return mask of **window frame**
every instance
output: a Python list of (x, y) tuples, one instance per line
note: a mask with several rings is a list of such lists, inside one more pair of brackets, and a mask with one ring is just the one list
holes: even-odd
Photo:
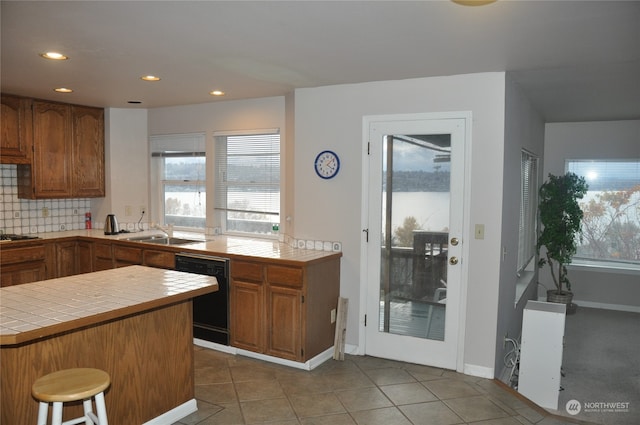
[[(640, 260), (635, 261), (631, 260), (616, 261), (611, 259), (606, 259), (590, 258), (582, 255), (578, 252), (574, 257), (569, 267), (574, 268), (579, 268), (583, 267), (592, 268), (596, 268), (605, 271), (607, 270), (620, 273), (640, 274)], [(589, 176), (585, 176), (571, 167), (571, 163), (634, 163), (637, 172), (631, 188), (640, 187), (640, 158), (627, 158), (623, 159), (615, 158), (598, 158), (580, 159), (572, 158), (570, 159), (565, 159), (565, 164), (564, 166), (565, 172), (571, 171), (579, 175), (583, 175), (589, 184)], [(585, 199), (579, 201), (584, 212)], [(636, 225), (640, 227), (640, 217), (637, 217)], [(639, 197), (637, 202), (640, 202), (640, 191), (635, 196)], [(589, 192), (596, 192), (589, 189), (586, 196), (589, 197)], [(577, 248), (580, 250), (580, 243)], [(583, 232), (584, 230), (584, 222), (583, 224)], [(640, 208), (640, 203), (637, 207)]]
[(518, 246), (516, 270), (516, 275), (521, 276), (524, 271), (530, 269), (532, 262), (535, 258), (536, 254), (536, 249), (538, 225), (537, 211), (538, 205), (539, 157), (526, 149), (521, 149), (521, 160), (519, 222), (518, 229)]
[[(173, 185), (182, 186), (192, 186), (202, 189), (197, 192), (205, 192), (205, 215), (202, 227), (198, 227), (174, 225), (174, 230), (185, 231), (197, 233), (204, 233), (207, 226), (206, 200), (207, 186), (207, 162), (205, 148), (206, 134), (198, 132), (199, 133), (167, 134), (150, 136), (150, 173), (151, 177), (150, 190), (152, 208), (150, 217), (152, 222), (156, 222), (166, 225), (165, 187)], [(194, 180), (174, 179), (164, 179), (165, 169), (165, 158), (178, 158), (198, 157), (205, 158), (203, 179)]]
[[(282, 155), (282, 142), (279, 129), (263, 129), (213, 132), (215, 157), (214, 166), (214, 192), (213, 207), (216, 221), (222, 234), (248, 236), (275, 239), (279, 238), (280, 220), (281, 222), (282, 171), (281, 161)], [(227, 157), (228, 139), (232, 137), (237, 138), (257, 138), (261, 136), (269, 137), (278, 136), (278, 153), (264, 153), (258, 154), (250, 152), (237, 153), (232, 156), (277, 156), (277, 174), (275, 179), (256, 182), (229, 182), (226, 177), (228, 164)], [(277, 189), (277, 194), (276, 211), (264, 210), (245, 210), (234, 208), (229, 208), (228, 187), (236, 187), (240, 186), (248, 189), (258, 187)], [(277, 217), (274, 221), (266, 222), (272, 225), (266, 225), (267, 230), (263, 232), (244, 231), (229, 229), (228, 212), (269, 215)]]

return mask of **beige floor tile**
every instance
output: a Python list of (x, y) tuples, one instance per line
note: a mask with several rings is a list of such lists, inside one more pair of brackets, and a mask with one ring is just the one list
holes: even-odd
[(213, 404), (237, 402), (236, 392), (232, 383), (224, 383), (222, 384), (213, 384), (199, 385), (195, 386), (195, 395), (198, 400), (203, 400)]
[(379, 386), (384, 385), (404, 383), (415, 382), (415, 378), (406, 371), (402, 369), (398, 368), (384, 368), (382, 369), (378, 369), (366, 370), (365, 373), (375, 384)]
[(282, 422), (286, 421), (297, 420), (296, 416), (289, 402), (285, 397), (281, 399), (260, 400), (243, 402), (240, 405), (246, 424), (260, 424), (268, 422)]
[(333, 390), (341, 390), (370, 387), (374, 387), (375, 385), (372, 380), (361, 371), (348, 371), (346, 372), (341, 372), (328, 374), (324, 375)]
[(315, 417), (303, 418), (300, 421), (301, 425), (356, 425), (356, 423), (350, 415), (346, 413), (340, 414)]
[(440, 399), (443, 400), (453, 398), (464, 397), (478, 395), (479, 391), (475, 389), (472, 385), (462, 380), (448, 379), (440, 379), (436, 380), (423, 382), (423, 385)]
[(289, 396), (289, 399), (298, 417), (302, 418), (309, 417), (330, 415), (331, 414), (346, 413), (345, 409), (342, 404), (334, 393), (320, 393), (318, 394), (302, 394)]
[(274, 380), (256, 380), (254, 381), (246, 381), (238, 382), (234, 384), (239, 401), (259, 400), (279, 398), (284, 398), (285, 395), (278, 381)]
[(198, 385), (208, 384), (229, 383), (231, 382), (231, 375), (229, 370), (227, 367), (215, 366), (208, 366), (206, 367), (197, 368), (198, 373), (195, 374), (195, 384)]
[(463, 420), (441, 401), (431, 402), (401, 406), (399, 408), (409, 419), (413, 425), (445, 425), (462, 424)]
[(508, 417), (509, 414), (487, 398), (480, 396), (475, 397), (465, 397), (445, 400), (444, 403), (467, 422), (472, 422), (490, 419), (494, 419)]
[(204, 421), (196, 423), (198, 425), (243, 425), (245, 424), (243, 416), (238, 403), (219, 404), (222, 409), (214, 414), (209, 416)]
[(412, 425), (403, 414), (395, 407), (389, 407), (378, 409), (361, 411), (352, 413), (352, 415), (358, 425)]
[(438, 400), (437, 397), (429, 391), (420, 383), (408, 383), (404, 384), (387, 385), (379, 387), (391, 401), (396, 405), (412, 404)]
[(337, 391), (336, 394), (338, 398), (345, 407), (348, 412), (360, 411), (361, 410), (375, 409), (392, 406), (392, 404), (386, 396), (378, 388), (372, 387), (374, 388), (362, 388), (347, 390)]

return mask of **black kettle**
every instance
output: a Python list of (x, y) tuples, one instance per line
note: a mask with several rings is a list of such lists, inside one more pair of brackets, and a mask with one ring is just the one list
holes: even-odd
[(120, 233), (118, 224), (116, 216), (113, 214), (108, 214), (106, 217), (104, 228), (104, 234), (107, 235), (115, 235)]

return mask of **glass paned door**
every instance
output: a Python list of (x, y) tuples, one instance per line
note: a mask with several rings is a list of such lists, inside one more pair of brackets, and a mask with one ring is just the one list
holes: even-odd
[(368, 209), (369, 241), (367, 245), (367, 297), (366, 354), (452, 369), (456, 369), (459, 330), (463, 212), (466, 119), (433, 119), (427, 116), (423, 119), (376, 121), (369, 122)]
[(451, 134), (413, 135), (394, 135), (385, 135), (382, 146), (382, 231), (379, 331), (443, 341), (446, 317), (448, 237), (449, 225)]

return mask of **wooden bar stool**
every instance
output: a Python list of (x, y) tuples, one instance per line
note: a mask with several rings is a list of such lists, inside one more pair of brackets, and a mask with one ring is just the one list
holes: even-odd
[[(102, 370), (90, 368), (74, 368), (54, 372), (37, 379), (32, 387), (32, 396), (39, 401), (39, 407), (37, 425), (46, 425), (47, 421), (49, 403), (53, 403), (52, 416), (52, 425), (70, 425), (79, 424), (83, 422), (87, 425), (108, 425), (104, 396), (104, 390), (110, 386), (110, 376)], [(62, 420), (63, 403), (83, 400), (84, 416), (64, 422)], [(93, 413), (92, 404), (92, 397), (95, 398), (97, 416)]]

